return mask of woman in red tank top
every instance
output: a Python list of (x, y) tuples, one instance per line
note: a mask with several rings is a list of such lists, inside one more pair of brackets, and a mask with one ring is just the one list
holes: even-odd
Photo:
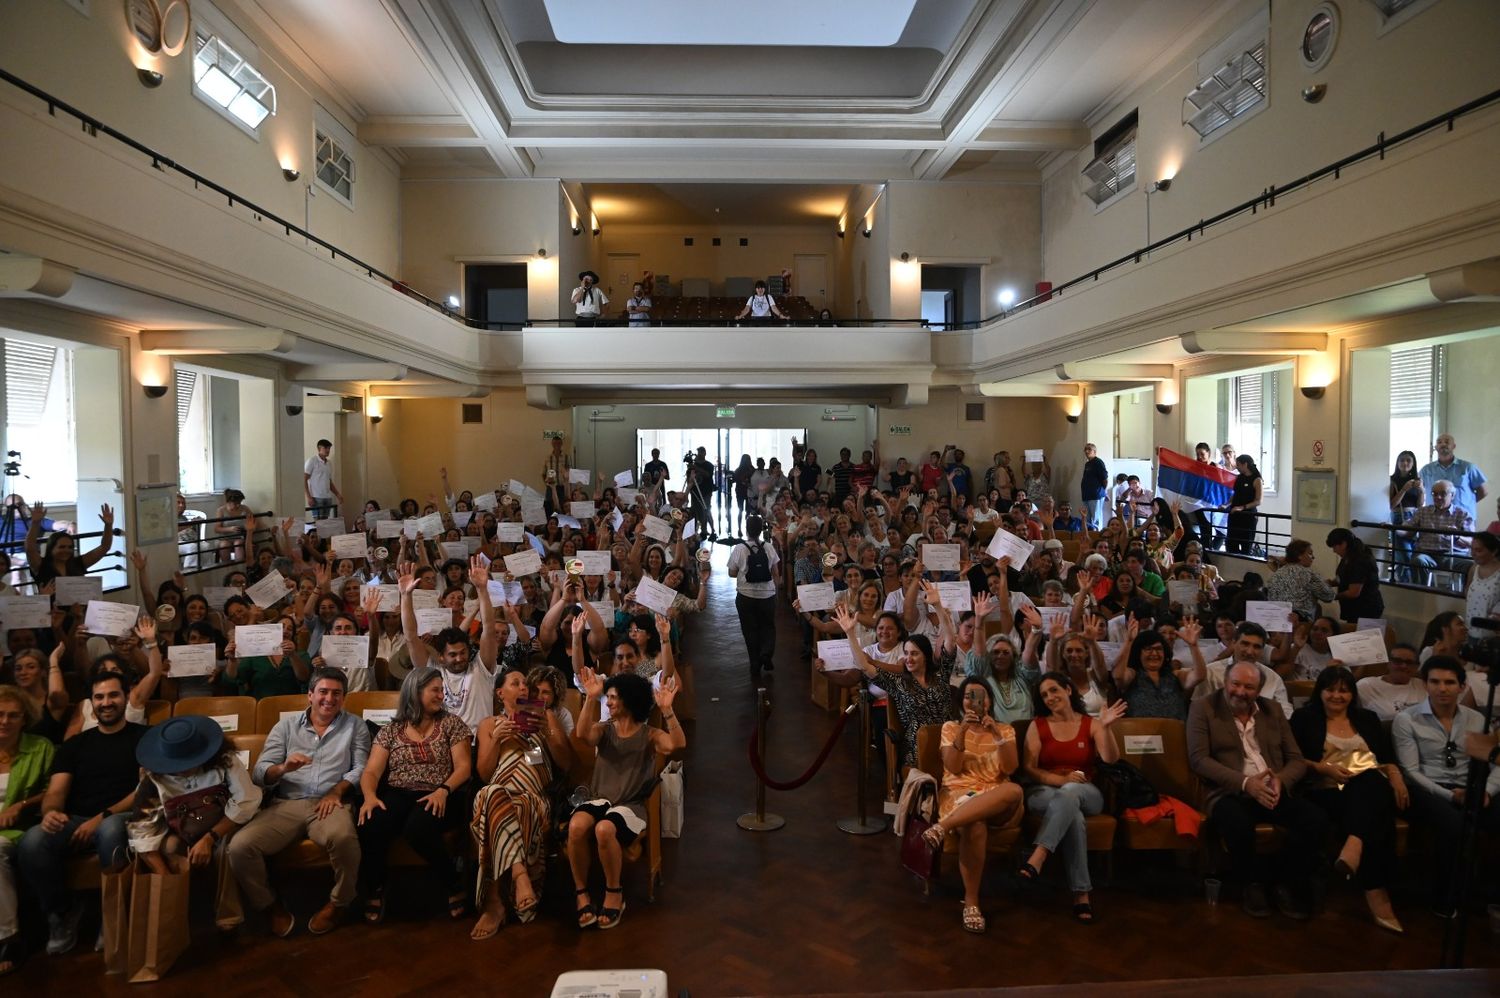
[(1046, 859), (1061, 848), (1073, 897), (1074, 918), (1087, 924), (1094, 921), (1089, 895), (1091, 888), (1087, 857), (1086, 817), (1101, 813), (1104, 803), (1103, 795), (1092, 782), (1097, 762), (1116, 762), (1120, 754), (1108, 727), (1126, 712), (1123, 700), (1107, 706), (1097, 719), (1090, 718), (1069, 676), (1058, 671), (1044, 674), (1037, 687), (1035, 717), (1027, 732), (1023, 768), (1036, 784), (1026, 792), (1027, 809), (1042, 819), (1032, 853), (1018, 871), (1023, 880), (1036, 880)]

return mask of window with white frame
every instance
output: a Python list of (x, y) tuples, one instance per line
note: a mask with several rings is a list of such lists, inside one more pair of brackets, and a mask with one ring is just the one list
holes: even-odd
[(1183, 124), (1193, 129), (1203, 141), (1226, 130), (1264, 107), (1267, 100), (1267, 59), (1268, 15), (1263, 11), (1257, 18), (1237, 31), (1228, 39), (1204, 55), (1198, 62), (1199, 82), (1183, 99)]
[(194, 93), (253, 136), (264, 119), (276, 113), (276, 89), (229, 40), (201, 25), (195, 29)]
[(1263, 480), (1264, 493), (1275, 493), (1277, 486), (1277, 469), (1279, 458), (1280, 400), (1281, 377), (1279, 371), (1267, 371), (1229, 377), (1220, 381), (1219, 428), (1221, 441), (1234, 446), (1236, 454), (1248, 455), (1254, 460)]
[(355, 177), (355, 163), (351, 151), (354, 144), (352, 136), (319, 107), (315, 129), (315, 175), (318, 185), (352, 208)]
[(1435, 438), (1441, 431), (1439, 404), (1446, 378), (1446, 354), (1443, 346), (1425, 346), (1415, 348), (1392, 350), (1390, 354), (1390, 385), (1389, 396), (1390, 418), (1390, 466), (1394, 471), (1397, 455), (1409, 449), (1416, 457), (1416, 466), (1420, 467), (1425, 464)]
[(213, 432), (210, 398), (212, 377), (191, 368), (177, 367), (175, 377), (179, 462), (179, 488), (184, 495), (214, 493)]
[(1133, 189), (1136, 181), (1136, 139), (1138, 127), (1138, 111), (1132, 112), (1100, 136), (1094, 146), (1094, 157), (1082, 172), (1088, 185), (1084, 194), (1097, 206), (1102, 207), (1122, 193)]
[(73, 397), (74, 387), (72, 350), (28, 340), (5, 338), (3, 342), (4, 381), (5, 449), (16, 454), (5, 459), (16, 464), (14, 476), (7, 467), (5, 491), (18, 493), (28, 500), (56, 504), (72, 504), (78, 499), (77, 442)]

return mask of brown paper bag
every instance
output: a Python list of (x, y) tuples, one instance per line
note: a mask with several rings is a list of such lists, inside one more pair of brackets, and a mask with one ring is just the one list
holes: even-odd
[(165, 876), (141, 870), (135, 871), (130, 900), (128, 954), (126, 972), (129, 983), (150, 982), (160, 980), (189, 945), (189, 896), (190, 876), (186, 858), (173, 856), (167, 858), (174, 872)]
[(103, 873), (101, 879), (102, 934), (106, 974), (122, 974), (126, 972), (131, 897), (134, 878), (134, 866), (128, 866), (118, 873)]

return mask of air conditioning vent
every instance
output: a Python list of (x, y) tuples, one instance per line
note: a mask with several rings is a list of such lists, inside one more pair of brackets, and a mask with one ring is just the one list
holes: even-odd
[(984, 421), (985, 415), (985, 404), (981, 402), (972, 402), (965, 405), (965, 417), (966, 421), (975, 422), (980, 422)]
[(484, 424), (484, 405), (480, 403), (463, 403), (461, 407), (461, 423), (465, 425), (476, 424)]

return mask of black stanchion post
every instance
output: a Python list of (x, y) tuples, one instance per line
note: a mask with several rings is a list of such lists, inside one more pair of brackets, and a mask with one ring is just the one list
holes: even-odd
[[(776, 830), (785, 825), (785, 819), (779, 815), (766, 813), (766, 783), (757, 773), (755, 811), (740, 816), (737, 820), (738, 827), (749, 831), (764, 832)], [(760, 771), (764, 772), (767, 753), (767, 723), (770, 707), (767, 688), (759, 687), (757, 693), (757, 755)]]
[(861, 691), (859, 695), (860, 739), (860, 751), (858, 763), (857, 813), (855, 817), (841, 819), (836, 823), (839, 829), (849, 834), (866, 835), (878, 833), (886, 828), (885, 817), (872, 818), (867, 815), (867, 788), (869, 772), (869, 744), (871, 735), (870, 702), (868, 691)]

